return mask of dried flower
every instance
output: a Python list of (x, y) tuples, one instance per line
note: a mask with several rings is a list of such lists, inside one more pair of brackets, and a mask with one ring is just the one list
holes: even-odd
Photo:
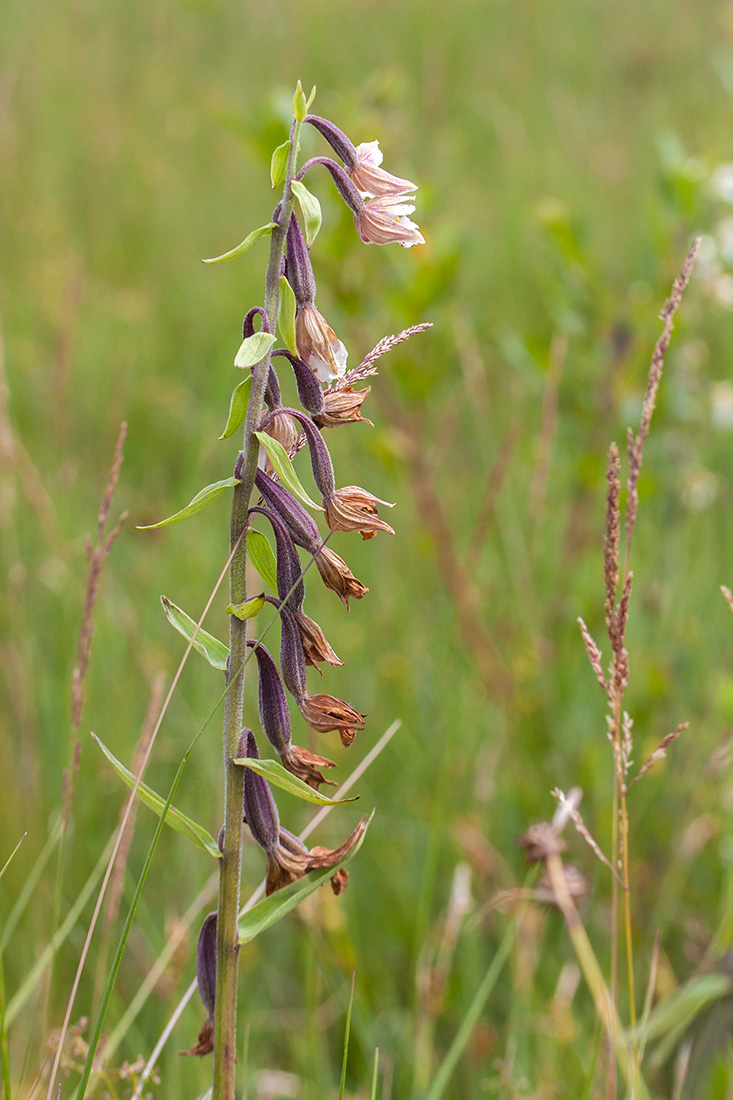
[(362, 242), (381, 244), (397, 243), (407, 248), (417, 244), (424, 244), (425, 240), (416, 224), (411, 221), (408, 215), (414, 212), (415, 206), (408, 196), (399, 195), (382, 195), (367, 200), (361, 210), (355, 216), (355, 223)]
[(325, 778), (320, 769), (325, 768), (329, 769), (336, 766), (335, 762), (315, 754), (302, 746), (292, 745), (286, 756), (281, 758), (283, 764), (289, 772), (302, 780), (315, 790), (318, 790), (321, 784), (336, 786), (335, 782)]
[(319, 624), (307, 616), (302, 610), (293, 613), (298, 628), (305, 656), (306, 664), (311, 665), (318, 668), (318, 662), (326, 662), (333, 666), (341, 666), (343, 663), (328, 642)]
[(408, 180), (398, 178), (380, 168), (383, 159), (378, 140), (366, 143), (362, 143), (356, 147), (356, 167), (349, 172), (350, 179), (359, 190), (372, 196), (399, 196), (417, 190), (417, 185)]
[(525, 849), (527, 862), (531, 864), (544, 861), (550, 856), (559, 854), (566, 850), (566, 844), (553, 825), (548, 822), (540, 822), (530, 826), (527, 830), (519, 839), (519, 846)]
[(378, 518), (378, 503), (389, 508), (394, 505), (374, 496), (359, 486), (346, 486), (333, 492), (331, 496), (323, 499), (327, 522), (331, 530), (352, 531), (359, 531), (365, 540), (374, 537), (379, 530), (394, 534), (394, 530), (384, 521)]
[[(267, 424), (264, 429), (267, 434), (281, 443), (288, 455), (292, 458), (297, 450), (297, 442), (300, 432), (292, 416), (278, 410), (274, 415), (268, 418)], [(272, 470), (269, 459), (266, 455), (265, 469), (269, 474)]]
[(344, 560), (328, 547), (324, 547), (315, 553), (315, 562), (325, 586), (338, 594), (348, 611), (350, 598), (359, 599), (363, 598), (370, 589), (357, 579)]
[(327, 694), (319, 694), (312, 696), (306, 694), (295, 700), (305, 721), (318, 732), (330, 732), (338, 730), (343, 745), (347, 746), (352, 743), (357, 733), (364, 728), (366, 715), (362, 715), (344, 701)]
[(296, 342), (299, 354), (320, 381), (324, 383), (328, 383), (342, 377), (346, 370), (348, 351), (313, 303), (307, 303), (299, 309), (295, 320)]
[(361, 406), (371, 390), (371, 385), (361, 390), (355, 390), (350, 386), (345, 386), (339, 389), (330, 390), (323, 394), (323, 411), (314, 414), (314, 421), (321, 428), (329, 427), (333, 428), (350, 422), (361, 421), (371, 425), (371, 421), (361, 416)]
[[(342, 862), (352, 849), (362, 840), (368, 819), (364, 816), (354, 831), (340, 847), (334, 850), (319, 846), (309, 850), (291, 834), (281, 828), (279, 842), (275, 851), (267, 854), (266, 894), (269, 895), (279, 889), (303, 878), (308, 872), (333, 867)], [(341, 894), (346, 885), (343, 876), (335, 875), (336, 882), (332, 881), (332, 888), (335, 894)]]

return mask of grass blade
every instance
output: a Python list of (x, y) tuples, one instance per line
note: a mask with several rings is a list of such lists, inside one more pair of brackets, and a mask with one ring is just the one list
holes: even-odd
[(377, 1094), (378, 1077), (379, 1055), (379, 1049), (377, 1046), (374, 1053), (374, 1061), (372, 1082), (370, 1096), (370, 1100), (376, 1100)]
[(33, 893), (36, 886), (61, 836), (60, 819), (57, 819), (45, 845), (28, 874), (23, 888), (9, 915), (0, 935), (0, 954), (4, 950)]
[[(195, 845), (218, 859), (222, 856), (217, 843), (208, 831), (171, 805), (146, 784), (141, 781), (138, 786), (138, 798), (161, 818), (165, 811), (165, 820), (168, 825)], [(93, 732), (92, 737), (112, 765), (117, 774), (131, 790), (135, 785), (136, 777), (119, 761)]]
[(350, 803), (358, 800), (358, 796), (337, 800), (332, 799), (318, 792), (288, 771), (278, 761), (247, 758), (236, 758), (233, 763), (249, 768), (274, 785), (301, 799), (318, 805), (333, 806)]

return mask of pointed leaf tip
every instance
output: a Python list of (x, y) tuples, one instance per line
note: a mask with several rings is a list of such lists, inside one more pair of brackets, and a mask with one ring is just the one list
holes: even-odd
[(285, 449), (279, 441), (263, 432), (255, 432), (254, 434), (265, 450), (275, 471), (284, 485), (307, 506), (315, 510), (324, 511), (323, 507), (312, 500), (303, 487), (296, 473), (292, 463)]
[(202, 262), (206, 264), (211, 264), (229, 261), (238, 257), (245, 253), (260, 239), (265, 236), (270, 235), (277, 226), (276, 222), (271, 222), (252, 231), (239, 245), (225, 253), (212, 258), (203, 259)]
[(165, 596), (161, 594), (161, 601), (166, 617), (171, 624), (187, 641), (192, 642), (192, 647), (203, 656), (204, 656), (211, 666), (220, 671), (226, 671), (229, 648), (222, 642), (201, 628), (196, 631), (196, 622), (181, 609)]
[(145, 525), (137, 525), (136, 529), (143, 530), (160, 528), (180, 521), (202, 510), (221, 495), (228, 488), (232, 488), (239, 484), (240, 480), (234, 477), (230, 477), (207, 486), (198, 493), (184, 509), (163, 520), (153, 524)]

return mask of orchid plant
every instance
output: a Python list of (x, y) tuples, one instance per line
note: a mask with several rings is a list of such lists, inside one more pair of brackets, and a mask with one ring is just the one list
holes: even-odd
[[(365, 540), (393, 529), (378, 513), (391, 505), (358, 486), (337, 487), (325, 430), (365, 421), (361, 407), (371, 388), (356, 386), (375, 373), (378, 357), (428, 325), (417, 325), (381, 340), (356, 368), (347, 369), (348, 350), (316, 307), (316, 286), (310, 252), (321, 224), (320, 204), (303, 182), (312, 169), (325, 168), (351, 213), (362, 242), (412, 247), (425, 241), (410, 217), (416, 185), (384, 171), (378, 141), (355, 145), (333, 122), (309, 112), (315, 89), (307, 100), (299, 82), (293, 100), (294, 119), (288, 140), (274, 151), (271, 168), (272, 185), (283, 189), (270, 222), (250, 234), (240, 246), (206, 263), (239, 257), (263, 237), (271, 239), (263, 304), (248, 309), (234, 366), (247, 374), (233, 392), (224, 439), (243, 428), (243, 439), (232, 477), (207, 488), (169, 522), (198, 510), (230, 486), (233, 491), (230, 532), (228, 651), (167, 601), (166, 614), (225, 674), (224, 741), (225, 819), (219, 838), (220, 882), (217, 910), (204, 919), (197, 950), (198, 986), (207, 1015), (191, 1055), (214, 1054), (212, 1100), (234, 1100), (238, 958), (241, 944), (248, 939), (240, 913), (240, 884), (244, 825), (266, 856), (266, 895), (290, 889), (294, 905), (304, 895), (304, 879), (310, 875), (313, 890), (327, 877), (337, 895), (345, 889), (349, 876), (343, 865), (361, 843), (369, 821), (364, 817), (340, 847), (310, 849), (282, 825), (270, 784), (322, 803), (333, 802), (319, 793), (334, 762), (294, 742), (288, 695), (310, 729), (320, 733), (338, 732), (343, 745), (351, 745), (366, 717), (341, 698), (307, 691), (307, 666), (342, 665), (321, 629), (304, 611), (306, 569), (314, 562), (324, 584), (341, 598), (348, 611), (350, 599), (360, 599), (369, 591), (327, 543), (332, 532), (359, 532)], [(260, 760), (257, 734), (244, 726), (245, 666), (253, 655), (257, 664), (260, 728), (278, 760)], [(280, 666), (261, 640), (248, 638), (248, 623), (269, 604), (274, 608), (281, 627)], [(302, 126), (315, 128), (337, 157), (316, 156), (297, 167)], [(301, 483), (292, 460), (306, 447), (320, 504), (310, 498)], [(283, 406), (276, 364), (293, 370), (300, 408)], [(245, 578), (248, 557), (272, 592), (249, 597)], [(323, 513), (329, 533), (325, 538), (307, 509)], [(275, 546), (254, 526), (264, 520)]]

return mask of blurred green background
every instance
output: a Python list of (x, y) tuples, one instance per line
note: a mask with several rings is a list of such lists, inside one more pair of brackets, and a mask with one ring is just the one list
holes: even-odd
[[(380, 1046), (381, 1097), (424, 1096), (496, 950), (509, 910), (491, 899), (524, 881), (519, 832), (553, 812), (552, 787), (583, 786), (583, 815), (602, 846), (610, 848), (612, 774), (602, 695), (588, 666), (575, 619), (582, 614), (602, 647), (604, 470), (607, 445), (637, 423), (660, 309), (695, 232), (704, 234), (698, 269), (682, 306), (645, 458), (633, 559), (636, 583), (629, 633), (632, 714), (640, 763), (680, 720), (691, 729), (633, 795), (631, 815), (638, 988), (646, 988), (652, 939), (661, 931), (658, 995), (720, 963), (733, 928), (732, 621), (718, 586), (733, 583), (731, 499), (733, 244), (733, 17), (720, 0), (548, 4), (499, 0), (344, 4), (203, 0), (9, 1), (0, 15), (0, 318), (4, 351), (0, 383), (1, 723), (0, 865), (26, 829), (29, 835), (0, 886), (0, 919), (6, 919), (57, 818), (69, 745), (71, 679), (86, 581), (84, 533), (93, 530), (121, 420), (129, 429), (114, 513), (131, 512), (102, 576), (82, 730), (83, 749), (60, 907), (62, 918), (82, 890), (118, 818), (124, 791), (87, 734), (91, 728), (129, 765), (158, 673), (172, 676), (184, 647), (160, 612), (161, 592), (198, 616), (227, 556), (228, 510), (225, 498), (185, 524), (153, 533), (134, 530), (182, 507), (201, 486), (231, 474), (237, 443), (217, 440), (226, 419), (242, 313), (261, 300), (266, 246), (233, 263), (207, 269), (199, 261), (229, 248), (270, 217), (269, 154), (285, 137), (295, 80), (319, 87), (314, 107), (360, 142), (380, 138), (387, 169), (419, 182), (417, 219), (429, 243), (415, 250), (363, 248), (326, 178), (312, 178), (325, 218), (313, 255), (322, 309), (357, 361), (385, 334), (426, 319), (435, 325), (386, 357), (364, 413), (375, 421), (329, 434), (339, 484), (357, 483), (394, 502), (395, 537), (336, 536), (332, 544), (371, 590), (350, 614), (310, 576), (308, 605), (346, 665), (326, 672), (321, 685), (369, 714), (367, 729), (347, 753), (327, 734), (318, 744), (346, 776), (396, 717), (403, 727), (358, 784), (360, 806), (333, 813), (313, 842), (339, 843), (364, 807), (378, 810), (344, 898), (320, 897), (242, 952), (241, 1034), (248, 1033), (249, 1098), (336, 1096), (351, 971), (357, 979), (347, 1095), (367, 1096), (373, 1047)], [(449, 1086), (446, 1096), (579, 1097), (592, 1072), (596, 1021), (558, 914), (537, 908), (524, 918), (520, 938)], [(192, 974), (199, 918), (180, 924), (213, 868), (172, 832), (163, 837), (119, 977), (108, 1028), (113, 1029), (169, 936), (178, 929), (182, 943), (110, 1063), (147, 1056)], [(9, 1029), (17, 1095), (30, 1096), (49, 1030), (60, 1026), (92, 902), (59, 951), (50, 988), (42, 979)], [(157, 741), (147, 779), (166, 792), (178, 759), (221, 692), (220, 677), (193, 655)], [(50, 937), (55, 877), (52, 857), (4, 954), (6, 994), (11, 1001)], [(216, 834), (221, 820), (219, 715), (186, 770), (177, 803)], [(203, 1013), (193, 1001), (161, 1057), (156, 1097), (195, 1098), (205, 1089), (211, 1067), (176, 1055), (193, 1044)], [(608, 966), (610, 877), (577, 837), (571, 854), (589, 880), (582, 913), (603, 966)], [(730, 1096), (726, 1003), (720, 1042), (695, 1051), (689, 1095)], [(123, 890), (129, 900), (154, 824), (141, 808)], [(95, 941), (72, 1019), (92, 1011), (99, 940)], [(298, 830), (310, 813), (284, 794), (279, 800), (284, 825)], [(674, 1053), (649, 1077), (659, 1096), (670, 1096)], [(248, 846), (244, 889), (258, 884), (263, 860)], [(206, 620), (211, 632), (226, 636), (223, 597)], [(472, 905), (462, 924), (459, 886), (469, 876)], [(131, 1086), (114, 1074), (103, 1087), (122, 1097)], [(304, 152), (325, 151), (314, 133)]]

